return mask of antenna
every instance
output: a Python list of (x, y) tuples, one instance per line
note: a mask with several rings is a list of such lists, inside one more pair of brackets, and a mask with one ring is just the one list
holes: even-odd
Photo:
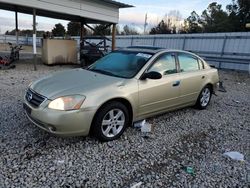
[(144, 34), (146, 34), (146, 28), (148, 24), (147, 21), (148, 17), (146, 12), (145, 16), (144, 29)]

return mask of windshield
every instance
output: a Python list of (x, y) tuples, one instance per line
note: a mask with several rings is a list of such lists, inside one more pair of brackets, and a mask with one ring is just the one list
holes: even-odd
[(135, 76), (152, 56), (152, 54), (146, 53), (135, 52), (121, 51), (115, 51), (117, 52), (113, 52), (98, 60), (92, 65), (88, 68), (88, 70), (98, 72), (102, 74), (119, 77), (124, 78), (131, 78)]

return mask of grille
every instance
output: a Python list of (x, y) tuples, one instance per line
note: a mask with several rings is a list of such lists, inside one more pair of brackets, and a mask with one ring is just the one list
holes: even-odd
[(29, 103), (30, 104), (35, 107), (39, 107), (40, 105), (46, 98), (38, 94), (30, 89), (28, 89), (28, 91), (26, 93), (25, 97), (26, 99)]

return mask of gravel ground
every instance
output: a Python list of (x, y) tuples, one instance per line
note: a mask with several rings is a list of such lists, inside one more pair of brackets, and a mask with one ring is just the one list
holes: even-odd
[[(0, 154), (0, 187), (130, 187), (138, 183), (143, 187), (234, 187), (250, 187), (250, 78), (248, 74), (229, 71), (220, 71), (220, 77), (224, 82), (227, 93), (217, 92), (218, 96), (213, 96), (210, 106), (206, 110), (200, 111), (190, 107), (146, 120), (154, 126), (154, 132), (146, 136), (135, 128), (128, 128), (124, 135), (118, 140), (107, 143), (101, 143), (91, 137), (63, 138), (55, 137), (41, 130), (29, 122), (24, 113), (22, 106), (23, 96), (26, 88), (31, 81), (49, 73), (72, 68), (72, 66), (59, 66), (49, 67), (42, 65), (38, 65), (38, 71), (33, 71), (33, 66), (26, 62), (17, 65), (16, 69), (10, 70), (0, 70)], [(229, 151), (237, 151), (245, 155), (245, 162), (240, 162), (224, 157), (223, 153)], [(184, 170), (188, 167), (192, 167), (194, 173)]]

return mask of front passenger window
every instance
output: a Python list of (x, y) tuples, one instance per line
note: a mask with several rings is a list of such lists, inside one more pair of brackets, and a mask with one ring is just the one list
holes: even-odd
[(166, 75), (170, 74), (177, 73), (176, 65), (175, 60), (175, 56), (171, 54), (166, 54), (162, 56), (158, 59), (156, 61), (148, 71), (149, 72), (153, 71), (161, 73), (162, 75)]

